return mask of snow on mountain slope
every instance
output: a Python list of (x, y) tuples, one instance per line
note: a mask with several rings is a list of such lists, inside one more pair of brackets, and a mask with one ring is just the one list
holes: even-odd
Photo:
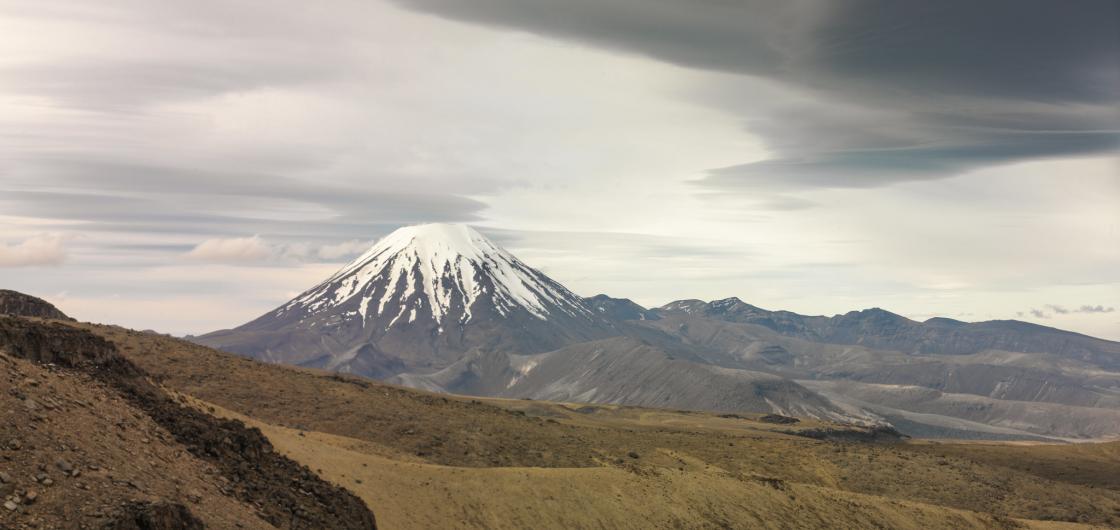
[[(373, 247), (328, 279), (277, 310), (278, 316), (290, 311), (304, 310), (313, 314), (339, 306), (359, 296), (358, 312), (364, 321), (371, 316), (384, 314), (387, 307), (396, 309), (390, 327), (408, 312), (410, 322), (415, 320), (418, 311), (429, 310), (434, 320), (442, 322), (457, 303), (463, 310), (457, 322), (461, 325), (471, 321), (473, 305), (483, 296), (491, 295), (494, 309), (504, 316), (516, 308), (524, 309), (537, 318), (545, 320), (557, 309), (572, 316), (590, 315), (590, 311), (580, 297), (533, 269), (468, 226), (449, 224), (426, 224), (401, 228), (376, 243)], [(371, 303), (376, 305), (376, 312), (370, 313)]]
[(495, 352), (534, 353), (558, 348), (569, 344), (618, 334), (610, 320), (594, 311), (584, 299), (524, 263), (469, 226), (449, 224), (426, 224), (400, 228), (382, 239), (335, 274), (276, 309), (236, 329), (216, 332), (198, 338), (203, 343), (269, 361), (319, 367), (385, 378), (408, 369), (435, 370), (455, 362), (471, 349), (480, 348)]

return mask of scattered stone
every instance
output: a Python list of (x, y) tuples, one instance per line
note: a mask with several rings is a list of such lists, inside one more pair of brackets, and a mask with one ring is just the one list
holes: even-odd
[(45, 486), (51, 486), (55, 483), (54, 482), (51, 478), (47, 478), (43, 480), (42, 479), (41, 484)]
[(23, 447), (22, 446), (21, 442), (17, 439), (13, 439), (9, 441), (8, 445), (9, 449), (14, 450), (19, 450)]
[(43, 482), (43, 481), (48, 479), (48, 475), (45, 473), (41, 472), (34, 476), (36, 477), (35, 478), (36, 482)]
[(641, 457), (640, 456), (637, 452), (631, 451), (628, 454), (629, 457), (633, 459), (637, 459)]
[(71, 478), (76, 478), (80, 476), (82, 470), (78, 469), (74, 469), (70, 474)]
[(56, 460), (56, 466), (63, 472), (68, 474), (74, 470), (73, 466), (63, 459)]
[(26, 493), (24, 497), (24, 504), (32, 504), (36, 501), (38, 496), (37, 492), (31, 490)]
[(0, 483), (9, 483), (13, 480), (10, 474), (0, 471)]
[(3, 504), (5, 508), (10, 511), (14, 511), (18, 508), (17, 504), (11, 501), (7, 501)]

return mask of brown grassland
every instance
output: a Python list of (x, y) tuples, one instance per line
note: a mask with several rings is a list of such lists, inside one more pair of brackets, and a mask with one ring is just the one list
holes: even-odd
[(107, 339), (162, 386), (201, 409), (258, 427), (280, 452), (355, 493), (369, 504), (382, 528), (1026, 528), (1118, 527), (1120, 518), (1120, 444), (1040, 445), (922, 441), (868, 442), (820, 440), (798, 435), (799, 431), (843, 428), (808, 420), (789, 425), (761, 422), (755, 414), (729, 418), (707, 413), (437, 395), (319, 371), (262, 364), (172, 338), (106, 326), (73, 323)]

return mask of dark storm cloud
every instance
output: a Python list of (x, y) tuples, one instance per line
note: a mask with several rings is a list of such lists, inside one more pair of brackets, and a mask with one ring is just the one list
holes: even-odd
[[(1114, 152), (1120, 144), (1117, 104), (1120, 97), (1120, 4), (1112, 0), (1087, 0), (1073, 4), (1043, 0), (941, 1), (851, 0), (754, 1), (602, 0), (478, 0), (397, 0), (399, 4), (446, 17), (525, 30), (645, 55), (683, 66), (768, 79), (816, 95), (813, 103), (770, 103), (751, 90), (720, 94), (696, 92), (697, 100), (744, 115), (744, 127), (761, 136), (774, 155), (769, 161), (713, 170), (703, 184), (723, 189), (788, 186), (871, 187), (904, 180), (945, 177), (978, 167), (1044, 157), (1075, 156)], [(829, 104), (849, 110), (837, 113)]]
[(787, 187), (810, 186), (833, 187), (871, 187), (907, 180), (944, 178), (972, 168), (1011, 161), (1050, 157), (1086, 155), (1113, 151), (1119, 147), (1115, 133), (1057, 133), (1028, 135), (966, 134), (954, 140), (947, 137), (946, 145), (887, 147), (879, 147), (869, 144), (865, 147), (833, 152), (811, 152), (800, 154), (794, 150), (783, 151), (784, 158), (714, 169), (709, 172), (704, 184), (719, 187)]

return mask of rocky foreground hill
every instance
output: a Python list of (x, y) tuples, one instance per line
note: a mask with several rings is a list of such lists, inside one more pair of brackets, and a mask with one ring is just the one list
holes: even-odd
[(115, 344), (86, 331), (58, 322), (47, 323), (0, 315), (0, 378), (7, 390), (0, 398), (4, 411), (0, 450), (0, 492), (4, 497), (0, 526), (39, 528), (232, 528), (375, 528), (373, 516), (363, 502), (345, 490), (325, 482), (305, 467), (277, 453), (265, 436), (241, 422), (219, 418), (180, 403), (181, 398), (154, 384), (145, 372), (119, 353)]
[(1049, 445), (944, 443), (905, 439), (890, 431), (787, 416), (704, 412), (440, 395), (323, 371), (260, 363), (169, 337), (108, 326), (7, 317), (0, 320), (0, 401), (0, 469), (4, 474), (0, 528), (364, 528), (372, 526), (371, 507), (382, 528), (954, 528), (1086, 528), (1120, 526), (1120, 444)]
[(43, 299), (12, 290), (0, 289), (0, 315), (7, 315), (71, 321), (73, 320), (53, 305)]

